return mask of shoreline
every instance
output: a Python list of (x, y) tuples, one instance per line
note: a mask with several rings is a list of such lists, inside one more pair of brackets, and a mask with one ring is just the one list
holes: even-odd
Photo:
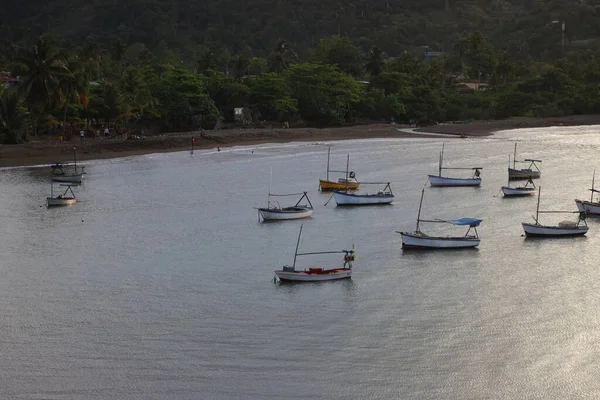
[(388, 138), (408, 138), (437, 139), (441, 133), (449, 138), (480, 137), (489, 136), (498, 131), (515, 129), (558, 126), (600, 125), (600, 115), (578, 115), (576, 116), (545, 118), (513, 118), (505, 120), (479, 121), (435, 125), (413, 129), (406, 125), (399, 125), (387, 123), (376, 123), (344, 127), (324, 128), (279, 128), (225, 129), (214, 131), (206, 131), (203, 136), (198, 132), (173, 133), (147, 137), (140, 140), (114, 139), (78, 139), (61, 143), (56, 140), (35, 141), (18, 145), (0, 145), (0, 167), (19, 167), (48, 164), (56, 162), (72, 162), (73, 154), (73, 147), (77, 147), (77, 160), (82, 161), (125, 157), (148, 154), (173, 152), (191, 150), (191, 138), (195, 137), (196, 143), (194, 149), (213, 149), (219, 147), (273, 143)]

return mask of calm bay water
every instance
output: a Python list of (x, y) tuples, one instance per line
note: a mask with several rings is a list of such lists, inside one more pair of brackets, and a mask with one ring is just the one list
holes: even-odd
[[(330, 195), (317, 192), (318, 180), (325, 175), (328, 148), (322, 143), (278, 144), (205, 151), (159, 154), (88, 163), (85, 183), (75, 189), (80, 201), (71, 208), (47, 209), (43, 203), (50, 190), (46, 168), (1, 169), (0, 292), (0, 398), (55, 399), (244, 399), (248, 398), (299, 399), (446, 399), (599, 398), (600, 392), (598, 357), (600, 350), (600, 220), (587, 219), (591, 229), (585, 238), (530, 241), (522, 236), (521, 221), (532, 221), (537, 198), (504, 199), (497, 194), (505, 182), (508, 157), (519, 138), (519, 158), (543, 158), (541, 209), (576, 210), (574, 198), (588, 198), (593, 170), (600, 165), (598, 126), (507, 131), (486, 139), (410, 139), (331, 142), (332, 168), (344, 170), (347, 153), (360, 181), (391, 181), (396, 198), (392, 207), (336, 208), (334, 200), (324, 207)], [(447, 166), (484, 166), (482, 188), (426, 188), (422, 215), (426, 218), (482, 217), (481, 246), (475, 251), (403, 252), (397, 230), (414, 230), (420, 193), (429, 173), (435, 173), (442, 142)], [(352, 280), (316, 284), (274, 285), (273, 270), (292, 261), (298, 229), (304, 223), (301, 251), (338, 250), (356, 244), (359, 257)], [(265, 205), (271, 166), (273, 193), (308, 191), (316, 210), (311, 220), (261, 224), (253, 207)], [(340, 263), (340, 255), (299, 259), (299, 266)], [(543, 215), (541, 222), (557, 222), (572, 216)], [(432, 232), (452, 227), (422, 227)]]

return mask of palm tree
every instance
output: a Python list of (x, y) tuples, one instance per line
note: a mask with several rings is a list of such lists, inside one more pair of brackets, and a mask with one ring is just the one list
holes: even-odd
[(298, 58), (297, 54), (291, 49), (285, 40), (279, 39), (276, 44), (273, 52), (269, 56), (268, 63), (269, 67), (269, 71), (274, 73), (279, 74), (284, 70), (288, 68), (290, 64)]
[(62, 103), (62, 94), (60, 88), (60, 78), (68, 72), (65, 63), (65, 58), (53, 41), (49, 36), (42, 35), (32, 48), (23, 50), (17, 58), (17, 69), (23, 78), (20, 87), (21, 92), (30, 109), (38, 113), (42, 113), (57, 107)]
[(114, 122), (129, 115), (130, 113), (128, 106), (123, 102), (123, 98), (119, 93), (116, 87), (109, 83), (103, 83), (96, 99), (97, 100), (93, 106), (98, 117), (107, 124)]
[(386, 71), (387, 65), (387, 56), (382, 50), (375, 46), (373, 46), (370, 50), (368, 54), (367, 61), (365, 65), (365, 70), (373, 77), (377, 76)]
[(206, 49), (199, 57), (196, 64), (197, 68), (197, 73), (203, 74), (208, 70), (216, 70), (217, 66), (216, 63), (216, 59), (214, 53), (210, 49)]
[(122, 73), (120, 82), (121, 96), (120, 102), (123, 104), (128, 104), (130, 108), (129, 113), (137, 119), (141, 118), (144, 113), (149, 113), (155, 115), (157, 115), (156, 107), (158, 103), (157, 99), (153, 97), (151, 91), (137, 68), (130, 67)]
[(508, 53), (503, 50), (499, 55), (497, 64), (495, 69), (495, 73), (499, 81), (503, 84), (507, 84), (508, 81), (513, 74), (515, 69), (514, 62)]
[(80, 104), (87, 108), (88, 102), (88, 97), (89, 83), (90, 79), (89, 74), (84, 65), (77, 57), (71, 57), (67, 62), (66, 71), (59, 79), (59, 88), (63, 97), (64, 104), (63, 125), (63, 136), (65, 136), (67, 112), (69, 105), (73, 103)]
[(3, 90), (0, 94), (0, 131), (6, 135), (5, 143), (11, 143), (15, 144), (23, 141), (21, 133), (22, 129), (25, 127), (28, 114), (26, 110), (22, 105), (22, 100), (17, 91)]
[(247, 55), (243, 53), (239, 53), (234, 60), (234, 72), (236, 81), (241, 81), (247, 75), (251, 65), (250, 59)]

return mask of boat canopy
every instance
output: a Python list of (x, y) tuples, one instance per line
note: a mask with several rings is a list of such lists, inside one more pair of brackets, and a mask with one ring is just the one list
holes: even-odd
[(446, 221), (449, 223), (456, 225), (467, 225), (471, 227), (475, 227), (480, 225), (480, 224), (483, 220), (471, 218), (461, 218), (459, 219)]

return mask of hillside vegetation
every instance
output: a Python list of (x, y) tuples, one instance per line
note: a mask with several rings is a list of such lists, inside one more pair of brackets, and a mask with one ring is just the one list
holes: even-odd
[(426, 46), (438, 51), (449, 49), (464, 32), (481, 31), (496, 48), (525, 57), (546, 57), (557, 51), (561, 38), (560, 25), (551, 21), (565, 21), (567, 41), (600, 38), (599, 10), (600, 0), (448, 0), (448, 11), (444, 0), (324, 0), (255, 0), (251, 1), (227, 0), (203, 1), (177, 0), (20, 0), (5, 0), (0, 3), (0, 36), (11, 43), (48, 33), (68, 40), (75, 44), (93, 41), (105, 47), (118, 41), (129, 44), (138, 42), (146, 45), (151, 51), (169, 49), (175, 50), (180, 56), (193, 57), (197, 46), (204, 45), (212, 49), (226, 48), (233, 54), (249, 46), (258, 56), (266, 56), (280, 38), (289, 43), (302, 55), (310, 51), (321, 38), (337, 34), (347, 36), (365, 52), (374, 45), (394, 57), (405, 50)]
[[(536, 116), (547, 117), (600, 112), (600, 74), (597, 13), (600, 9), (591, 1), (449, 1), (448, 11), (443, 1), (380, 1), (326, 2), (308, 1), (196, 2), (173, 0), (97, 0), (86, 4), (81, 0), (19, 3), (14, 0), (0, 2), (1, 35), (0, 70), (19, 78), (16, 87), (0, 90), (0, 133), (6, 143), (19, 143), (41, 133), (69, 135), (81, 129), (95, 131), (106, 126), (116, 129), (175, 131), (215, 127), (235, 120), (240, 126), (261, 126), (265, 120), (317, 126), (338, 125), (364, 120), (436, 122), (471, 119), (499, 119), (514, 116)], [(457, 82), (470, 79), (478, 90), (460, 94)], [(443, 57), (424, 62), (423, 51), (443, 51)], [(234, 119), (233, 108), (244, 108), (246, 112)]]

